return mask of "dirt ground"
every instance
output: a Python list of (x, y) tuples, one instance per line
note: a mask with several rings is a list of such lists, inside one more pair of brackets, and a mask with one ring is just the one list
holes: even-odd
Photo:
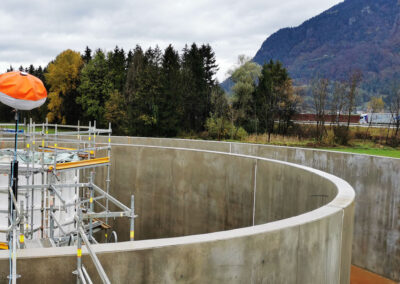
[(388, 279), (387, 279), (378, 275), (362, 269), (358, 267), (354, 266), (352, 266), (351, 271), (351, 279), (350, 283), (353, 284), (396, 284), (398, 283)]

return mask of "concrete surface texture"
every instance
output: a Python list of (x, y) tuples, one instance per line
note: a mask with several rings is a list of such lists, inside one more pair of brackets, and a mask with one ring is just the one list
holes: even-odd
[[(135, 195), (138, 218), (135, 223), (135, 235), (138, 241), (95, 245), (95, 249), (110, 279), (115, 283), (287, 283), (349, 283), (354, 206), (354, 192), (348, 183), (336, 177), (317, 170), (298, 165), (256, 157), (207, 151), (160, 147), (129, 145), (113, 145), (112, 156), (111, 193), (128, 205), (130, 193)], [(75, 280), (72, 272), (76, 266), (75, 247), (19, 250), (18, 272), (22, 275), (20, 283), (70, 283)], [(8, 252), (2, 251), (0, 255), (0, 282), (4, 281), (8, 271)], [(128, 228), (122, 221), (115, 224), (120, 241), (128, 238)], [(84, 250), (84, 263), (93, 279), (98, 283), (93, 265)], [(100, 182), (104, 173), (99, 169), (95, 178)]]
[[(130, 195), (134, 193), (139, 217), (134, 225), (138, 239), (149, 239), (208, 233), (267, 223), (292, 217), (313, 210), (330, 202), (337, 195), (337, 185), (327, 182), (325, 174), (316, 174), (312, 170), (274, 161), (237, 155), (226, 155), (204, 151), (141, 146), (114, 145), (112, 155), (112, 194), (123, 200), (128, 200)], [(338, 274), (342, 277), (342, 283), (348, 283), (350, 267), (353, 206), (345, 196), (343, 211), (336, 217), (342, 220), (338, 223), (320, 224), (311, 222), (300, 229), (294, 239), (287, 244), (295, 245), (300, 239), (312, 242), (303, 250), (285, 252), (279, 240), (276, 248), (281, 254), (276, 255), (276, 260), (287, 266), (294, 265), (297, 261), (291, 262), (287, 258), (308, 259), (309, 268), (301, 267), (302, 272), (309, 271), (307, 281), (300, 279), (294, 270), (289, 274), (300, 283), (339, 283)], [(271, 273), (259, 274), (267, 279), (276, 279), (270, 283), (293, 283), (285, 273), (281, 275), (281, 269)], [(117, 222), (114, 226), (118, 231), (122, 240), (126, 240), (128, 236), (128, 227), (126, 222)], [(249, 249), (242, 258), (255, 258), (258, 252)], [(237, 260), (239, 264), (231, 268), (236, 270), (247, 267), (242, 261)], [(339, 265), (334, 261), (338, 261), (342, 267), (341, 271), (326, 271)], [(216, 274), (211, 274), (210, 278), (196, 279), (200, 281), (212, 281)], [(96, 179), (102, 181), (104, 173), (99, 172)], [(330, 245), (319, 246), (329, 238)], [(229, 281), (229, 278), (214, 278)], [(129, 175), (128, 183), (124, 180)], [(265, 249), (271, 246), (266, 244)], [(230, 249), (237, 250), (236, 246)]]
[(349, 182), (356, 192), (354, 235), (352, 254), (352, 260), (353, 264), (396, 281), (400, 281), (400, 168), (400, 159), (318, 150), (300, 148), (225, 142), (203, 141), (196, 140), (124, 137), (115, 137), (112, 142), (127, 144), (133, 144), (154, 145), (202, 149), (243, 154), (280, 160), (312, 167), (335, 175)]

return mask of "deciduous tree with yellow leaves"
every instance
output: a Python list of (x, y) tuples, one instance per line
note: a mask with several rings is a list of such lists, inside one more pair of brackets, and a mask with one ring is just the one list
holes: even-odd
[(45, 74), (46, 81), (50, 87), (48, 96), (49, 100), (48, 109), (49, 111), (47, 115), (49, 122), (66, 123), (76, 123), (80, 115), (79, 108), (76, 103), (76, 98), (78, 94), (77, 90), (79, 83), (80, 72), (84, 63), (79, 52), (68, 49), (59, 54), (54, 61), (50, 63)]

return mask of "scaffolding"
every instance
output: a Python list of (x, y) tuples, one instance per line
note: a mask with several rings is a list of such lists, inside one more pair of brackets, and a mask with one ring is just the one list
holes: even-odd
[[(12, 210), (0, 210), (0, 214), (8, 214), (9, 226), (5, 228), (0, 228), (0, 234), (5, 234), (8, 242), (0, 243), (0, 249), (10, 249), (10, 267), (12, 267), (9, 277), (14, 284), (18, 276), (16, 270), (16, 250), (34, 247), (45, 247), (76, 246), (77, 250), (77, 268), (73, 273), (77, 275), (77, 283), (93, 283), (82, 261), (82, 246), (85, 246), (103, 283), (110, 283), (108, 278), (98, 258), (92, 249), (92, 245), (101, 242), (117, 241), (117, 235), (109, 223), (109, 218), (125, 217), (130, 219), (130, 241), (134, 241), (134, 220), (137, 216), (134, 207), (134, 195), (131, 196), (130, 208), (110, 195), (111, 139), (112, 128), (110, 123), (108, 129), (98, 129), (95, 121), (87, 126), (77, 125), (62, 125), (46, 123), (35, 124), (31, 119), (29, 123), (23, 122), (21, 129), (16, 130), (22, 141), (18, 143), (19, 149), (17, 153), (5, 147), (8, 143), (14, 141), (15, 130), (11, 130), (14, 124), (0, 124), (0, 141), (1, 145), (0, 154), (5, 155), (16, 155), (23, 161), (13, 178), (19, 177), (16, 181), (17, 192), (13, 192), (10, 183), (0, 185), (0, 193), (9, 195)], [(95, 183), (95, 167), (106, 167), (105, 190)], [(8, 174), (10, 179), (14, 169), (9, 162), (0, 162), (0, 174)], [(96, 139), (98, 135), (108, 136), (108, 142), (103, 145), (96, 144)], [(73, 176), (72, 181), (65, 182), (62, 177), (62, 172), (68, 172), (69, 177)], [(72, 220), (62, 222), (62, 214), (73, 216)], [(74, 195), (73, 200), (65, 198), (65, 194)], [(18, 185), (18, 179), (24, 179), (24, 185)], [(112, 204), (116, 211), (110, 210)], [(101, 152), (103, 157), (97, 157)]]

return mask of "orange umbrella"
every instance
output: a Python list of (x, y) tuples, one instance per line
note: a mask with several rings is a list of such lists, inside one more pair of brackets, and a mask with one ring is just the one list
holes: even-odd
[(36, 77), (25, 72), (14, 71), (12, 72), (8, 72), (0, 75), (0, 102), (18, 110), (30, 110), (34, 108), (40, 107), (46, 100), (47, 96), (47, 92), (41, 80)]

